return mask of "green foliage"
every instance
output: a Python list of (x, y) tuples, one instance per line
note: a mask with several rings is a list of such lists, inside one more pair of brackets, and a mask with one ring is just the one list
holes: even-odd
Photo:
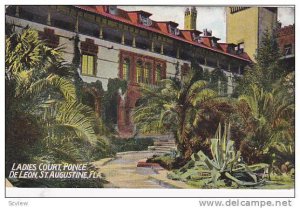
[(278, 46), (276, 38), (274, 36), (273, 37), (269, 31), (265, 31), (264, 35), (262, 39), (260, 47), (258, 47), (257, 52), (257, 56), (256, 54), (255, 58), (258, 64), (261, 68), (267, 69), (271, 66), (278, 65), (278, 62), (281, 55)]
[(43, 42), (39, 40), (37, 32), (31, 29), (28, 29), (21, 33), (14, 33), (6, 39), (5, 57), (6, 77), (8, 79), (14, 78), (19, 73), (25, 73), (24, 70), (28, 73), (37, 72), (34, 69), (45, 67), (49, 63), (55, 61), (56, 59), (61, 60), (60, 54), (57, 50), (47, 47)]
[(113, 125), (117, 123), (117, 110), (119, 94), (118, 94), (120, 89), (123, 94), (127, 89), (127, 81), (125, 80), (121, 80), (116, 78), (114, 79), (110, 79), (108, 80), (107, 91), (104, 92), (103, 101), (103, 118), (105, 122), (109, 127), (112, 131), (114, 129)]
[(198, 80), (203, 80), (207, 82), (209, 88), (212, 89), (220, 95), (223, 96), (227, 95), (227, 89), (228, 81), (227, 77), (221, 68), (216, 68), (210, 72), (210, 71), (199, 66), (200, 65), (196, 62), (197, 63), (192, 62), (191, 65), (192, 70), (194, 74), (194, 77)]
[(215, 90), (218, 94), (223, 96), (227, 94), (227, 89), (228, 81), (226, 76), (222, 70), (218, 68), (215, 68), (209, 75), (209, 79), (211, 88)]
[[(266, 32), (258, 49), (256, 59), (257, 63), (252, 66), (247, 68), (243, 76), (238, 80), (238, 84), (235, 90), (235, 96), (239, 97), (239, 113), (242, 123), (241, 128), (244, 129), (246, 137), (242, 143), (241, 150), (243, 157), (250, 162), (264, 161), (270, 164), (276, 164), (280, 166), (277, 161), (281, 161), (283, 156), (277, 152), (277, 147), (282, 145), (294, 147), (295, 130), (294, 129), (295, 118), (294, 114), (295, 92), (294, 72), (290, 73), (280, 60), (281, 55), (275, 39), (270, 33)], [(291, 154), (285, 152), (287, 157), (293, 162)]]
[(105, 129), (103, 125), (102, 132), (107, 135), (115, 131), (115, 127), (114, 127), (117, 122), (117, 110), (119, 94), (119, 89), (124, 94), (127, 89), (127, 84), (126, 80), (121, 80), (117, 78), (108, 80), (107, 91), (104, 91), (101, 81), (97, 80), (96, 82), (88, 83), (84, 83), (83, 88), (85, 93), (80, 92), (82, 102), (87, 105), (96, 110), (95, 107), (96, 104), (95, 99), (100, 99), (96, 102), (101, 102), (97, 104), (102, 107), (100, 107), (101, 120), (102, 124), (106, 123), (105, 124)]
[(203, 161), (209, 169), (215, 169), (218, 171), (222, 172), (230, 170), (230, 169), (238, 156), (235, 154), (234, 145), (234, 141), (230, 140), (230, 123), (229, 126), (225, 125), (223, 136), (221, 130), (221, 126), (220, 123), (216, 133), (215, 138), (211, 139), (211, 147), (210, 147), (213, 159), (211, 160), (201, 151), (196, 154), (193, 154), (192, 159), (196, 161), (199, 160)]
[(169, 154), (166, 154), (162, 155), (154, 156), (154, 157), (147, 160), (147, 162), (156, 163), (157, 163), (162, 167), (168, 170), (170, 170), (176, 168), (177, 163), (176, 159), (177, 158), (173, 156), (175, 155)]
[[(37, 31), (30, 29), (25, 29), (19, 33), (13, 33), (6, 38), (6, 55), (5, 59), (6, 97), (6, 171), (7, 174), (13, 163), (33, 163), (41, 161), (48, 162), (69, 162), (90, 161), (91, 157), (90, 152), (101, 138), (96, 134), (94, 126), (95, 120), (94, 112), (88, 107), (77, 101), (76, 89), (73, 81), (74, 69), (64, 62), (58, 49), (54, 49), (47, 47), (43, 41), (39, 40)], [(14, 154), (16, 147), (18, 154)], [(41, 186), (43, 181), (36, 181), (36, 183), (41, 182)], [(18, 184), (23, 182), (21, 181), (15, 183)]]
[(271, 36), (269, 32), (266, 31), (259, 47), (257, 50), (257, 54), (255, 58), (257, 63), (256, 63), (251, 67), (246, 67), (244, 75), (243, 73), (243, 78), (238, 81), (238, 84), (235, 90), (238, 95), (246, 94), (251, 93), (251, 85), (254, 84), (263, 89), (267, 91), (272, 91), (273, 84), (279, 79), (287, 74), (287, 69), (286, 71), (285, 66), (280, 64), (279, 59), (281, 54), (276, 41), (275, 37)]
[(282, 143), (278, 143), (273, 146), (274, 150), (273, 151), (277, 160), (278, 161), (274, 161), (280, 163), (278, 164), (283, 164), (287, 162), (291, 162), (289, 163), (295, 164), (295, 149), (293, 145), (285, 145)]
[(189, 140), (192, 138), (193, 134), (194, 124), (198, 118), (197, 114), (202, 112), (205, 105), (210, 102), (218, 96), (216, 92), (207, 87), (207, 81), (199, 80), (197, 74), (191, 72), (180, 80), (174, 79), (169, 79), (161, 80), (157, 87), (153, 87), (146, 85), (141, 85), (142, 98), (140, 100), (140, 105), (135, 108), (134, 115), (134, 120), (137, 125), (139, 130), (144, 133), (155, 132), (173, 132), (175, 136), (175, 140), (178, 148), (184, 158), (188, 159), (192, 153), (191, 145)]
[(251, 85), (253, 91), (247, 95), (241, 95), (239, 98), (239, 102), (249, 110), (243, 113), (242, 114), (246, 125), (248, 129), (247, 139), (252, 142), (260, 153), (261, 154), (269, 152), (269, 148), (274, 144), (280, 142), (285, 144), (289, 143), (293, 143), (294, 134), (293, 130), (293, 126), (291, 123), (293, 117), (294, 109), (294, 102), (288, 94), (284, 94), (285, 91), (282, 91), (282, 87), (280, 86), (276, 88), (271, 92), (268, 92), (263, 89), (255, 85)]
[(74, 83), (76, 87), (76, 93), (79, 98), (80, 101), (81, 99), (81, 103), (84, 100), (83, 96), (87, 94), (82, 92), (83, 84), (84, 84), (79, 74), (81, 59), (81, 55), (79, 47), (79, 44), (80, 40), (78, 34), (77, 34), (73, 37), (74, 41), (74, 56), (72, 60), (72, 62), (74, 69), (75, 74), (74, 77)]
[(234, 142), (230, 138), (230, 124), (225, 126), (222, 135), (222, 129), (220, 124), (215, 134), (215, 138), (211, 139), (211, 145), (210, 147), (212, 155), (212, 158), (208, 157), (201, 151), (192, 155), (192, 160), (187, 163), (186, 165), (179, 169), (174, 171), (167, 176), (170, 178), (176, 180), (180, 180), (196, 185), (203, 187), (208, 187), (233, 186), (255, 186), (263, 184), (264, 180), (260, 179), (255, 172), (264, 171), (269, 167), (265, 164), (259, 164), (251, 166), (247, 166), (245, 163), (239, 162), (240, 158), (240, 154), (235, 152), (234, 146)]
[(82, 84), (81, 92), (81, 99), (82, 103), (91, 107), (91, 108), (96, 110), (95, 107), (95, 100), (97, 95), (100, 95), (101, 99), (100, 101), (102, 104), (102, 99), (104, 91), (103, 89), (102, 82), (98, 80), (96, 82), (88, 83), (86, 83)]
[(109, 141), (111, 142), (111, 147), (112, 153), (122, 152), (131, 151), (138, 151), (147, 150), (148, 148), (148, 146), (153, 146), (154, 142), (155, 141), (151, 138), (133, 138), (125, 139), (117, 138), (113, 138)]

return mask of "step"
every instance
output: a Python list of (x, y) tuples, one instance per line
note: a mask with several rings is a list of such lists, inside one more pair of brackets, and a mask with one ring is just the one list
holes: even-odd
[(171, 141), (165, 142), (155, 141), (154, 144), (154, 146), (158, 146), (171, 145), (175, 146), (175, 142), (169, 142)]
[(155, 138), (154, 141), (168, 142), (171, 141), (171, 142), (174, 141), (175, 143), (175, 139), (161, 138)]
[(153, 150), (153, 148), (158, 149), (173, 149), (177, 147), (174, 146), (148, 146), (148, 148), (152, 148)]
[(169, 151), (174, 150), (177, 148), (175, 147), (171, 147), (157, 146), (150, 146), (149, 145), (148, 150), (158, 150)]

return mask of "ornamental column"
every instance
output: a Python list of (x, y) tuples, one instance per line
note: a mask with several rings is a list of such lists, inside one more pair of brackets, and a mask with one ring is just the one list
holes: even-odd
[(79, 17), (77, 12), (76, 16), (75, 27), (75, 32), (78, 33), (79, 31)]
[(134, 47), (135, 49), (136, 45), (136, 38), (134, 34), (132, 42), (132, 47)]
[(164, 53), (164, 46), (162, 42), (161, 46), (160, 53), (161, 54), (163, 55)]
[(151, 45), (151, 52), (154, 52), (154, 40), (152, 38)]
[(125, 35), (124, 30), (122, 33), (121, 44), (124, 45), (125, 43)]
[(179, 47), (177, 47), (176, 54), (176, 58), (179, 59), (180, 55), (180, 51)]
[(19, 17), (19, 6), (16, 6), (15, 16), (18, 17)]
[(99, 38), (102, 39), (103, 39), (103, 28), (101, 24), (99, 24)]
[(47, 13), (48, 11), (47, 18), (47, 25), (51, 26), (51, 11), (49, 7), (48, 9)]

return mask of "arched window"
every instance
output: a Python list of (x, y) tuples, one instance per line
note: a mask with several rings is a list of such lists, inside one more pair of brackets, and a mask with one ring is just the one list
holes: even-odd
[(127, 58), (125, 58), (123, 62), (123, 73), (122, 75), (124, 76), (122, 76), (124, 80), (129, 80), (130, 63), (130, 60)]
[(138, 83), (142, 83), (143, 81), (143, 64), (141, 60), (138, 60), (136, 66), (136, 82)]
[(144, 73), (144, 83), (149, 84), (151, 83), (152, 66), (151, 63), (147, 63), (145, 64)]
[(156, 83), (161, 80), (162, 67), (159, 63), (156, 67), (155, 80)]

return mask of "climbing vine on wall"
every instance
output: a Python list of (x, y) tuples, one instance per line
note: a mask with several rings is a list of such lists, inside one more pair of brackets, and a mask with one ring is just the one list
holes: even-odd
[(119, 90), (120, 88), (123, 95), (126, 92), (127, 88), (127, 83), (125, 80), (121, 80), (117, 78), (113, 79), (110, 79), (108, 80), (107, 91), (104, 92), (103, 103), (103, 119), (106, 123), (108, 125), (112, 127), (113, 125), (117, 123), (117, 108), (118, 102)]
[(80, 101), (82, 101), (82, 97), (83, 95), (82, 90), (83, 86), (83, 82), (79, 74), (80, 68), (81, 59), (81, 55), (79, 47), (79, 44), (80, 40), (78, 34), (77, 34), (73, 37), (74, 41), (74, 56), (72, 60), (72, 63), (74, 67), (75, 73), (74, 78), (76, 89), (77, 96)]
[(227, 88), (228, 80), (222, 69), (216, 68), (210, 74), (210, 81), (212, 88), (216, 90), (219, 94), (219, 95), (223, 95), (227, 94)]

